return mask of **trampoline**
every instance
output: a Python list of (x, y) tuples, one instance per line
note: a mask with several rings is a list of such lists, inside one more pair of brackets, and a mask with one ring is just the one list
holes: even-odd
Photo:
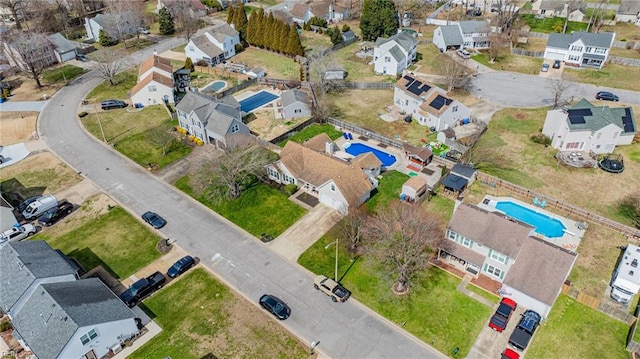
[(603, 170), (607, 172), (614, 173), (620, 173), (624, 171), (623, 156), (618, 154), (610, 154), (605, 157), (598, 162), (599, 167)]
[(243, 100), (239, 101), (241, 108), (242, 112), (248, 113), (274, 100), (278, 98), (278, 96), (271, 93), (263, 90)]

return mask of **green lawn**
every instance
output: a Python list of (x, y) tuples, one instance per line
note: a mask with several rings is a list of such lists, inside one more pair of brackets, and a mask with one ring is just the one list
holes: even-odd
[(326, 124), (312, 124), (288, 138), (277, 144), (283, 148), (288, 141), (293, 141), (298, 143), (302, 143), (307, 140), (316, 136), (321, 133), (326, 133), (332, 140), (336, 140), (338, 138), (342, 136), (342, 132), (337, 130), (334, 125)]
[[(100, 265), (119, 278), (125, 279), (161, 256), (155, 246), (161, 238), (158, 236), (120, 207), (115, 207), (105, 214), (86, 223), (63, 235), (52, 237), (46, 234), (37, 235), (34, 239), (44, 239), (54, 248), (60, 249), (66, 254), (75, 258), (88, 270)], [(82, 207), (78, 210), (83, 211)]]
[(204, 198), (195, 196), (188, 183), (189, 179), (185, 176), (174, 183), (176, 187), (189, 195), (253, 235), (259, 237), (264, 233), (277, 237), (304, 215), (306, 211), (301, 207), (288, 200), (287, 195), (280, 191), (263, 183), (245, 190), (239, 198), (218, 204), (214, 204)]
[(421, 44), (417, 46), (417, 51), (419, 60), (414, 64), (412, 65), (415, 70), (419, 72), (433, 74), (439, 74), (440, 72), (435, 61), (434, 60), (440, 53), (436, 46), (432, 44)]
[(292, 58), (265, 50), (257, 49), (259, 48), (250, 47), (235, 55), (232, 60), (237, 63), (241, 62), (247, 64), (251, 68), (258, 65), (264, 68), (267, 76), (273, 78), (290, 79), (299, 80), (300, 72), (300, 68), (299, 64), (294, 62)]
[(448, 222), (452, 216), (455, 203), (454, 201), (448, 198), (438, 195), (438, 191), (437, 193), (421, 205), (429, 212), (437, 213), (441, 215), (445, 222)]
[(66, 65), (53, 69), (46, 70), (42, 75), (42, 79), (50, 84), (61, 82), (69, 81), (85, 73), (87, 71), (82, 68), (71, 65), (67, 63)]
[(372, 193), (371, 198), (364, 204), (369, 211), (373, 211), (380, 206), (384, 207), (392, 200), (399, 200), (403, 184), (409, 179), (408, 175), (395, 171), (383, 172), (378, 186)]
[(538, 74), (541, 68), (544, 59), (511, 54), (504, 50), (501, 55), (492, 63), (489, 60), (489, 56), (485, 53), (480, 53), (472, 55), (472, 59), (495, 70), (501, 70), (510, 71), (528, 74)]
[(193, 270), (144, 301), (143, 306), (163, 329), (159, 334), (132, 354), (128, 358), (157, 358), (168, 357), (186, 359), (215, 358), (306, 358), (308, 354), (307, 348), (293, 337), (282, 327), (259, 309), (249, 304), (244, 298), (240, 298), (203, 269)]
[(527, 358), (577, 358), (606, 358), (610, 359), (621, 358), (629, 358), (629, 354), (625, 349), (625, 340), (629, 329), (627, 325), (588, 307), (561, 293), (556, 301), (548, 318), (539, 328), (527, 353)]
[(184, 52), (184, 50), (187, 44), (182, 44), (184, 45), (181, 45), (171, 49), (172, 51), (177, 52)]
[(367, 65), (372, 59), (372, 57), (365, 59), (360, 58), (355, 55), (360, 49), (357, 41), (328, 55), (331, 63), (332, 62), (342, 65), (347, 74), (346, 81), (359, 82), (376, 82), (387, 81), (392, 82), (396, 80), (394, 76), (375, 75), (373, 65)]
[(607, 63), (602, 70), (590, 69), (573, 69), (565, 68), (563, 74), (567, 79), (584, 83), (592, 84), (605, 87), (611, 87), (636, 91), (640, 91), (640, 81), (636, 81), (640, 76), (640, 67), (626, 66), (611, 63)]
[(135, 86), (137, 78), (137, 69), (132, 69), (120, 73), (115, 76), (115, 85), (111, 86), (107, 80), (103, 82), (92, 90), (85, 98), (92, 103), (99, 105), (101, 101), (109, 99), (124, 99), (128, 98), (128, 94), (132, 87)]
[[(564, 25), (565, 19), (557, 17), (551, 18), (538, 19), (532, 14), (526, 14), (522, 16), (523, 18), (531, 28), (530, 31), (537, 32), (547, 33), (558, 32), (562, 32)], [(582, 31), (587, 29), (588, 24), (586, 23), (569, 21), (567, 25), (566, 33), (569, 34), (575, 31)]]
[(315, 33), (311, 31), (303, 31), (300, 35), (302, 44), (305, 50), (305, 54), (309, 54), (318, 49), (328, 49), (333, 47), (331, 40), (326, 34)]

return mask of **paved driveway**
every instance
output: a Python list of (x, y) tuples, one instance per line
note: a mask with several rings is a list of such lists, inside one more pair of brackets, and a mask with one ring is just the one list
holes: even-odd
[[(467, 356), (468, 359), (488, 359), (499, 358), (501, 353), (505, 348), (509, 348), (508, 341), (511, 334), (515, 328), (521, 317), (521, 314), (526, 310), (522, 307), (518, 307), (511, 317), (506, 329), (501, 334), (488, 327), (490, 316), (478, 336)], [(497, 309), (497, 304), (494, 309)]]

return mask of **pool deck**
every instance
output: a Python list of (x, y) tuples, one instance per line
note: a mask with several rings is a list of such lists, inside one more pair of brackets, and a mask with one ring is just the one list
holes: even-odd
[(496, 202), (507, 201), (515, 203), (534, 211), (545, 215), (549, 217), (560, 221), (566, 229), (563, 237), (549, 238), (538, 233), (534, 233), (537, 237), (564, 249), (574, 252), (576, 251), (586, 231), (577, 227), (577, 222), (573, 221), (535, 205), (520, 201), (510, 197), (497, 197), (486, 195), (477, 206), (483, 209), (494, 212), (501, 212), (495, 208)]

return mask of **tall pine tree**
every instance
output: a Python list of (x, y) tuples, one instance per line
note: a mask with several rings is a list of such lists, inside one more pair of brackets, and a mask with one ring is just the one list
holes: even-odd
[(295, 25), (290, 27), (288, 37), (287, 53), (292, 57), (297, 56), (304, 56), (304, 48), (302, 45), (300, 37), (298, 33)]
[(162, 7), (159, 12), (159, 31), (161, 35), (172, 35), (175, 31), (175, 26), (173, 18), (169, 11), (166, 7)]
[(238, 9), (234, 11), (234, 19), (235, 29), (240, 33), (240, 37), (243, 41), (247, 41), (246, 38), (247, 35), (248, 21), (245, 8), (243, 3), (241, 3)]
[(228, 24), (232, 24), (234, 22), (234, 18), (235, 14), (234, 13), (234, 9), (233, 5), (229, 5), (227, 11), (228, 11), (227, 20), (226, 20)]

